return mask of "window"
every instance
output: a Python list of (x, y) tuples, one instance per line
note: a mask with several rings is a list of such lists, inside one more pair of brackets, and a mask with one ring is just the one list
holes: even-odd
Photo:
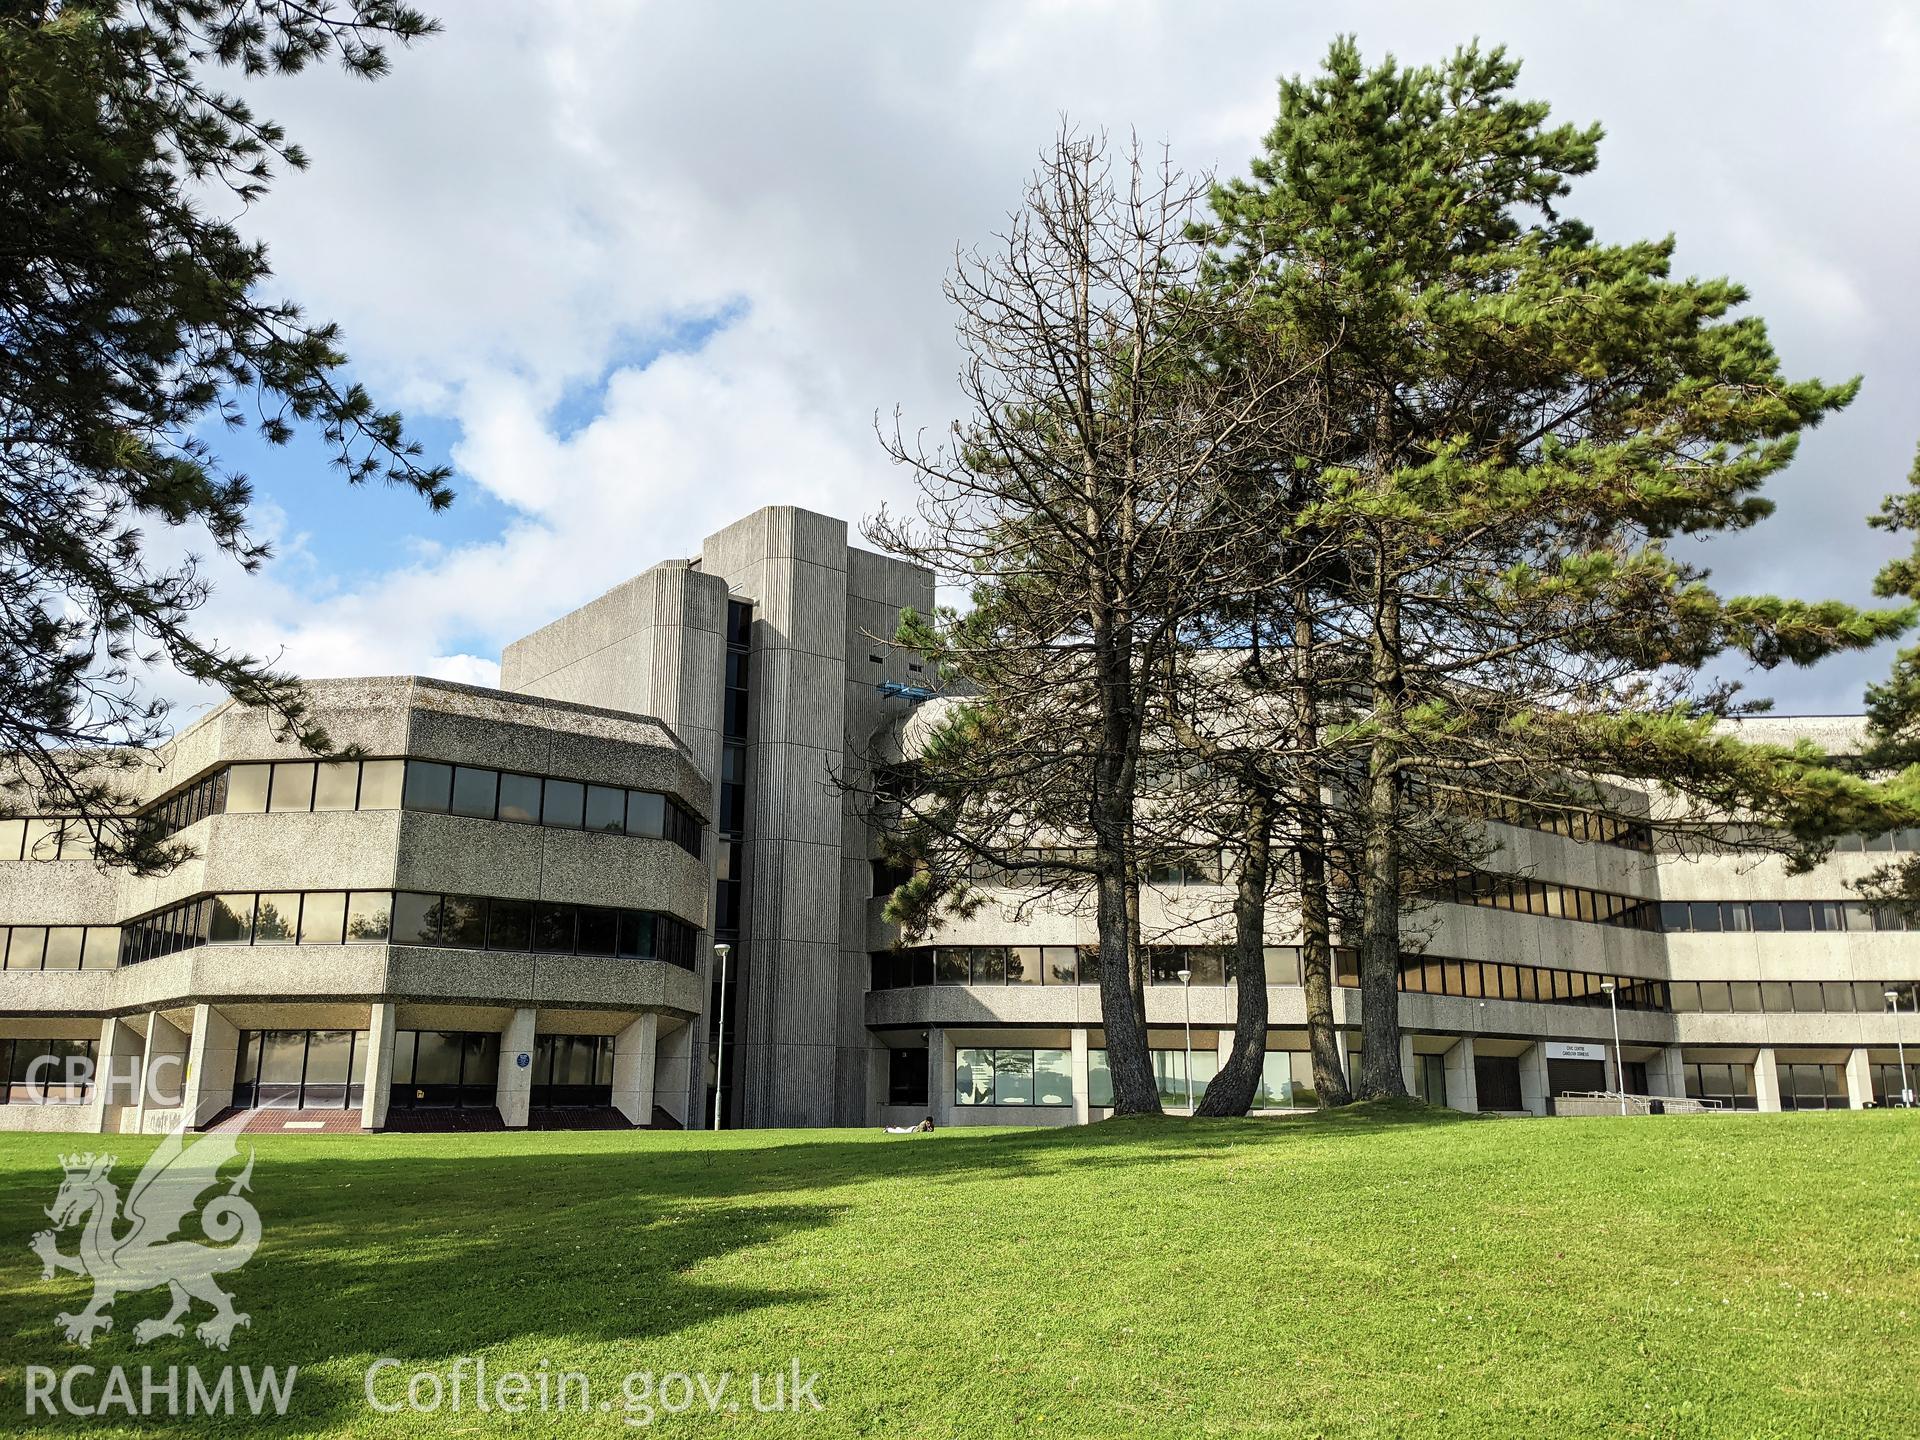
[(268, 810), (272, 812), (308, 812), (312, 810), (315, 786), (315, 766), (312, 762), (284, 763), (273, 764), (270, 784)]
[(348, 898), (346, 913), (346, 938), (348, 942), (368, 942), (385, 941), (389, 938), (392, 897), (386, 892), (352, 892)]
[(1782, 1110), (1848, 1108), (1848, 1098), (1843, 1069), (1841, 1065), (1794, 1062), (1778, 1064), (1776, 1068)]
[(888, 1053), (888, 1104), (901, 1106), (926, 1107), (929, 1101), (929, 1051), (925, 1049), (890, 1049)]
[(581, 828), (583, 823), (585, 788), (581, 782), (549, 780), (544, 785), (542, 824), (563, 828)]
[(244, 764), (230, 767), (228, 773), (228, 790), (226, 810), (230, 813), (264, 813), (268, 807), (268, 794), (271, 766), (266, 764)]
[(585, 828), (591, 831), (621, 833), (625, 831), (626, 792), (601, 785), (589, 785), (586, 790), (585, 811)]
[(978, 986), (999, 985), (1005, 983), (1005, 952), (1001, 947), (982, 946), (971, 948), (971, 984)]
[(439, 942), (440, 913), (439, 896), (400, 892), (393, 897), (392, 942), (401, 945), (433, 945)]
[(497, 950), (523, 951), (531, 948), (533, 905), (527, 901), (495, 899), (489, 907), (488, 947)]
[(218, 895), (213, 898), (209, 942), (213, 944), (250, 944), (252, 939), (252, 926), (255, 897), (251, 894)]
[(361, 765), (357, 808), (361, 810), (388, 810), (402, 808), (404, 770), (406, 762), (397, 759), (364, 761)]
[(497, 819), (517, 823), (540, 824), (542, 799), (542, 781), (537, 777), (514, 773), (503, 773), (499, 778)]
[(338, 944), (344, 941), (347, 897), (344, 892), (316, 893), (307, 895), (301, 908), (299, 944)]
[(363, 1102), (361, 1077), (366, 1061), (365, 1032), (342, 1030), (241, 1031), (232, 1103), (243, 1108), (358, 1108)]
[(996, 1105), (1031, 1105), (1034, 1097), (1034, 1052), (1030, 1050), (996, 1049), (993, 1053), (994, 1090), (993, 1101)]
[(81, 969), (85, 932), (82, 927), (58, 926), (46, 928), (44, 969), (50, 971), (68, 971)]
[(621, 912), (615, 953), (624, 958), (642, 958), (656, 955), (657, 937), (656, 915), (644, 912)]
[(577, 934), (577, 950), (580, 955), (614, 956), (618, 917), (615, 910), (595, 907), (581, 907), (579, 911)]
[(474, 818), (493, 819), (495, 815), (499, 775), (497, 771), (457, 765), (453, 770), (451, 813)]
[(1018, 984), (1036, 985), (1045, 982), (1041, 948), (1037, 947), (1012, 947), (1006, 952), (1005, 967), (1006, 982), (1011, 985)]
[(253, 943), (257, 945), (273, 943), (291, 943), (295, 940), (301, 896), (297, 893), (262, 893), (257, 898), (254, 923)]
[(312, 810), (325, 812), (352, 811), (357, 808), (360, 766), (356, 761), (323, 763), (319, 765), (313, 791)]
[(643, 791), (627, 791), (625, 805), (625, 821), (627, 834), (642, 836), (665, 836), (666, 797)]
[[(956, 1050), (954, 1092), (957, 1105), (1062, 1106), (1072, 1105), (1071, 1064), (1070, 1051), (1054, 1049), (998, 1048), (989, 1049), (968, 1048)], [(1100, 1052), (1102, 1074), (1105, 1066), (1104, 1052)], [(1111, 1105), (1110, 1090), (1105, 1104)]]
[(484, 898), (467, 896), (446, 896), (440, 901), (441, 926), (440, 943), (448, 947), (477, 949), (485, 947), (487, 935), (486, 916), (487, 907)]
[(574, 949), (576, 918), (574, 907), (542, 902), (535, 907), (532, 948), (536, 951), (548, 953), (570, 953)]
[(1106, 1051), (1102, 1049), (1089, 1050), (1089, 1068), (1088, 1101), (1090, 1108), (1112, 1108), (1114, 1101), (1112, 1079)]
[(537, 1035), (533, 1068), (532, 1104), (541, 1107), (605, 1106), (612, 1104), (612, 1078), (614, 1050), (613, 1037), (593, 1036)]
[(453, 769), (451, 765), (428, 761), (408, 760), (405, 764), (403, 809), (432, 813), (446, 813), (450, 810)]

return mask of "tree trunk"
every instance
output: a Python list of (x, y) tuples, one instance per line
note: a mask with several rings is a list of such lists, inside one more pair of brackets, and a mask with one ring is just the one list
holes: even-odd
[(1229, 1058), (1209, 1083), (1195, 1113), (1207, 1116), (1244, 1116), (1252, 1106), (1261, 1081), (1266, 1050), (1269, 1012), (1264, 962), (1266, 909), (1271, 865), (1271, 840), (1275, 806), (1271, 789), (1257, 784), (1249, 795), (1243, 830), (1243, 846), (1234, 904), (1235, 926), (1234, 975), (1237, 999), (1234, 1038)]
[(1376, 722), (1385, 727), (1370, 746), (1364, 812), (1365, 834), (1360, 961), (1363, 1050), (1358, 1096), (1369, 1099), (1399, 1098), (1407, 1094), (1401, 1065), (1398, 986), (1401, 900), (1399, 816), (1400, 783), (1398, 742), (1392, 728), (1398, 724), (1404, 686), (1400, 667), (1397, 601), (1387, 597), (1378, 608), (1372, 655), (1373, 702)]
[(1313, 624), (1297, 603), (1294, 630), (1295, 694), (1295, 747), (1301, 758), (1295, 768), (1292, 804), (1295, 828), (1294, 845), (1300, 889), (1301, 963), (1309, 1052), (1315, 1089), (1322, 1106), (1342, 1106), (1352, 1100), (1338, 1042), (1332, 1007), (1333, 979), (1330, 909), (1327, 886), (1326, 827), (1319, 766), (1311, 760), (1320, 744), (1316, 684), (1312, 658)]
[(1133, 772), (1133, 733), (1127, 698), (1132, 691), (1131, 658), (1125, 640), (1106, 625), (1095, 624), (1096, 659), (1101, 668), (1101, 754), (1094, 759), (1094, 789), (1088, 822), (1098, 863), (1097, 916), (1101, 962), (1102, 1019), (1116, 1115), (1160, 1114), (1162, 1109), (1150, 1059), (1140, 975), (1141, 947), (1138, 942), (1137, 893), (1132, 882)]

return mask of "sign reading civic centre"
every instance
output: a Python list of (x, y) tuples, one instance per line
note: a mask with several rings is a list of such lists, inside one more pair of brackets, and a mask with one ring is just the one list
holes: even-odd
[(1607, 1052), (1604, 1045), (1585, 1042), (1562, 1042), (1548, 1041), (1546, 1045), (1546, 1057), (1551, 1060), (1605, 1061)]

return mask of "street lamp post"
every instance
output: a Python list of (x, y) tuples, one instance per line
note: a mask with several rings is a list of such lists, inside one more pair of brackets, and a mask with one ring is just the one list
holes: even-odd
[(716, 1131), (721, 1128), (723, 1084), (724, 1033), (727, 989), (727, 967), (731, 949), (731, 944), (721, 942), (713, 947), (719, 962), (719, 992), (715, 1052), (715, 1090), (712, 1127)]
[(1602, 982), (1602, 989), (1608, 996), (1611, 1014), (1614, 1043), (1613, 1049), (1616, 1092), (1618, 1096), (1620, 1113), (1624, 1117), (1628, 1112), (1624, 1083), (1623, 1057), (1621, 1053), (1616, 992), (1616, 985), (1611, 980)]
[(1195, 1112), (1193, 1081), (1193, 1057), (1191, 1037), (1191, 1017), (1190, 982), (1192, 974), (1191, 969), (1182, 969), (1176, 973), (1182, 985), (1185, 1015), (1185, 1054), (1186, 1088), (1188, 1104), (1187, 1111), (1190, 1118)]
[[(1900, 1018), (1899, 996), (1897, 991), (1887, 990), (1884, 994), (1891, 1005), (1894, 1014), (1896, 1046), (1900, 1073), (1903, 1105), (1910, 1105), (1912, 1092), (1908, 1077)], [(1916, 1006), (1920, 1008), (1920, 992), (1916, 992)]]

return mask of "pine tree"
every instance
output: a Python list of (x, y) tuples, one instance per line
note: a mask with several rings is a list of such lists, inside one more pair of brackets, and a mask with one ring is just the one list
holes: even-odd
[(14, 3), (0, 19), (0, 351), (0, 752), (16, 757), (2, 797), (9, 805), (79, 816), (105, 861), (161, 869), (183, 852), (119, 817), (126, 804), (114, 777), (166, 731), (167, 707), (142, 680), (142, 667), (157, 663), (270, 712), (289, 737), (318, 752), (329, 748), (292, 677), (195, 633), (189, 622), (209, 591), (197, 563), (156, 561), (142, 526), (203, 526), (217, 547), (251, 571), (269, 552), (247, 529), (252, 490), (201, 435), (205, 426), (254, 424), (267, 441), (284, 444), (300, 426), (317, 430), (349, 485), (378, 480), (417, 492), (435, 510), (450, 502), (446, 468), (425, 465), (397, 416), (346, 379), (338, 330), (260, 292), (272, 278), (267, 253), (209, 203), (208, 190), (247, 206), (267, 193), (278, 167), (303, 168), (306, 158), (277, 125), (211, 83), (221, 69), (292, 74), (329, 57), (369, 80), (387, 72), (389, 42), (412, 43), (437, 27), (400, 0), (325, 0), (297, 7), (268, 0), (176, 0), (137, 6), (110, 2), (86, 6)]
[(1350, 38), (1333, 45), (1322, 74), (1283, 83), (1279, 117), (1247, 179), (1216, 190), (1213, 239), (1219, 284), (1259, 284), (1268, 331), (1288, 353), (1319, 353), (1326, 440), (1273, 485), (1308, 483), (1312, 498), (1283, 511), (1263, 500), (1248, 509), (1269, 549), (1290, 533), (1335, 537), (1339, 556), (1310, 602), (1318, 646), (1337, 653), (1315, 686), (1321, 725), (1348, 760), (1329, 769), (1326, 787), (1353, 819), (1356, 835), (1366, 1097), (1400, 1094), (1397, 979), (1405, 911), (1429, 877), (1405, 869), (1410, 784), (1438, 784), (1468, 799), (1511, 796), (1575, 809), (1599, 803), (1605, 777), (1643, 779), (1691, 793), (1690, 826), (1765, 823), (1804, 836), (1819, 827), (1803, 802), (1844, 783), (1820, 755), (1738, 746), (1718, 725), (1743, 707), (1734, 690), (1703, 678), (1716, 656), (1803, 664), (1904, 630), (1913, 607), (1871, 612), (1767, 597), (1722, 597), (1666, 547), (1671, 537), (1747, 529), (1771, 511), (1761, 487), (1790, 463), (1800, 433), (1847, 405), (1858, 385), (1788, 380), (1758, 318), (1736, 314), (1747, 294), (1730, 280), (1673, 277), (1671, 238), (1608, 246), (1559, 208), (1573, 181), (1596, 165), (1599, 127), (1548, 126), (1546, 105), (1513, 96), (1519, 66), (1502, 51), (1465, 47), (1439, 67), (1366, 66)]

